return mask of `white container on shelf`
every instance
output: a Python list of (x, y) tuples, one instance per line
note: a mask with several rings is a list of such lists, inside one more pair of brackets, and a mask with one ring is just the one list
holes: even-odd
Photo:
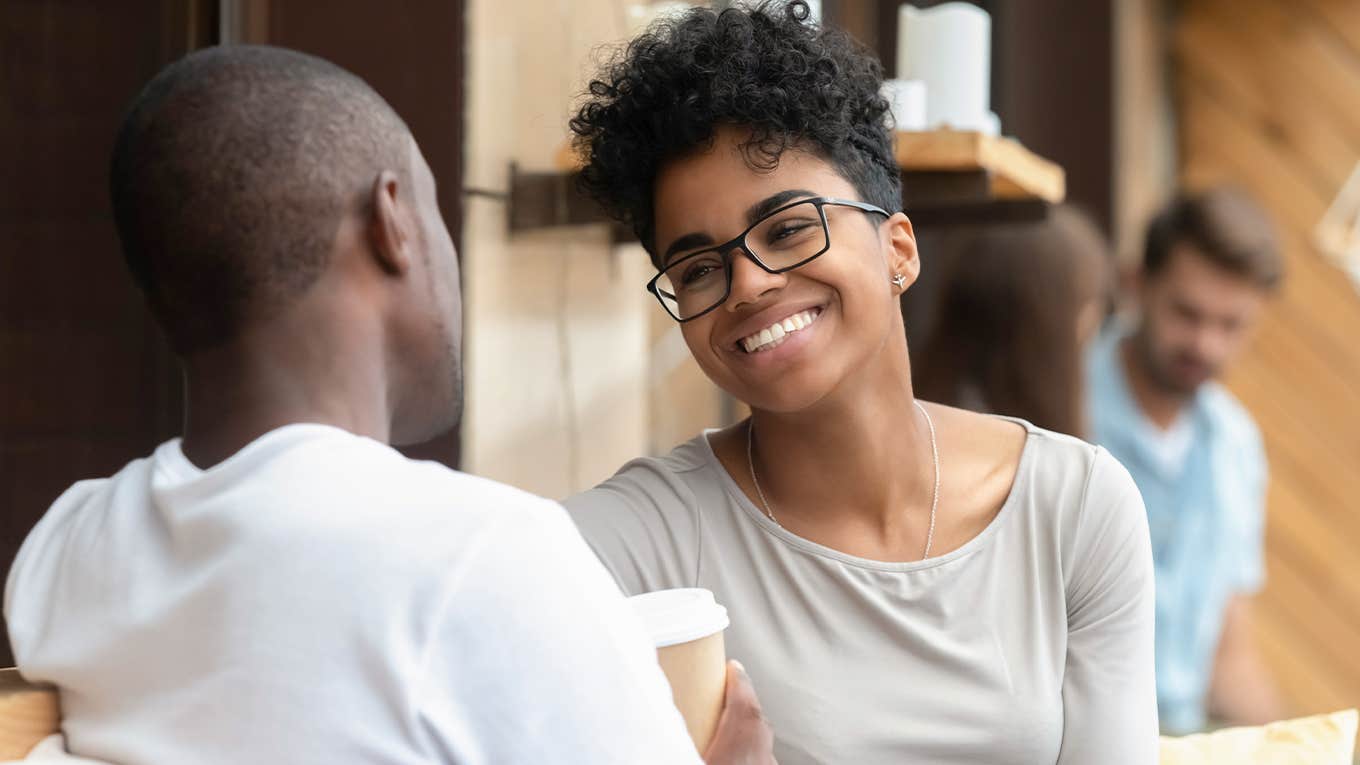
[(925, 130), (927, 126), (927, 91), (925, 83), (919, 80), (890, 79), (883, 82), (881, 94), (889, 103), (895, 129), (903, 131), (916, 131)]
[(999, 133), (999, 120), (990, 110), (990, 70), (991, 18), (982, 8), (963, 2), (952, 2), (927, 9), (920, 9), (905, 3), (899, 9), (896, 77), (905, 80), (920, 80), (926, 84), (926, 128), (948, 127), (963, 130), (976, 130), (995, 135)]

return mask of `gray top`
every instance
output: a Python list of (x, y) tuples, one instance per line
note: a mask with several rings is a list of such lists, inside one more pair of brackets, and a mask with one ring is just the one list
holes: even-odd
[(729, 610), (728, 653), (747, 667), (775, 733), (779, 763), (1044, 763), (1117, 765), (1155, 763), (1158, 733), (1153, 672), (1153, 577), (1147, 521), (1139, 495), (1128, 473), (1103, 449), (1023, 423), (1029, 432), (1011, 493), (993, 521), (979, 535), (950, 553), (920, 562), (883, 562), (851, 556), (792, 534), (762, 514), (742, 493), (702, 434), (663, 457), (634, 460), (606, 482), (565, 502), (583, 534), (627, 594), (691, 585), (710, 589)]

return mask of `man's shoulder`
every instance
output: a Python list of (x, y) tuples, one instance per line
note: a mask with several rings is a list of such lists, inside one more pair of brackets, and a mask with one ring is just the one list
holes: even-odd
[[(466, 473), (435, 461), (411, 459), (386, 444), (349, 434), (336, 433), (307, 442), (308, 447), (264, 467), (260, 480), (271, 480), (278, 474), (289, 476), (288, 493), (302, 496), (278, 495), (281, 501), (319, 499), (343, 504), (355, 516), (371, 515), (395, 526), (404, 514), (431, 513), (451, 520), (470, 515), (502, 515), (516, 511), (539, 512), (555, 504), (525, 491), (488, 479)], [(306, 501), (297, 501), (300, 510), (305, 510)]]
[(132, 460), (112, 476), (80, 480), (69, 487), (58, 497), (28, 533), (16, 556), (10, 571), (11, 586), (15, 570), (21, 568), (20, 562), (31, 555), (34, 549), (42, 547), (45, 540), (66, 535), (72, 527), (89, 519), (96, 521), (119, 496), (149, 485), (153, 462), (149, 456)]
[[(574, 533), (559, 503), (496, 481), (467, 473), (434, 461), (410, 459), (389, 448), (386, 456), (376, 455), (366, 464), (357, 464), (339, 486), (320, 485), (305, 494), (335, 503), (299, 503), (292, 509), (296, 516), (284, 525), (285, 532), (313, 529), (332, 546), (377, 545), (405, 551), (406, 560), (396, 567), (461, 567), (487, 540), (498, 539), (498, 546), (513, 538), (546, 533)], [(343, 517), (334, 517), (335, 510), (343, 511)]]
[(413, 504), (427, 504), (432, 498), (442, 498), (445, 504), (453, 500), (458, 505), (541, 509), (546, 506), (557, 506), (555, 502), (519, 488), (490, 479), (464, 472), (434, 461), (404, 459), (401, 468), (407, 480), (397, 492)]
[[(73, 540), (100, 540), (106, 538), (107, 520), (115, 505), (130, 496), (145, 497), (154, 463), (149, 456), (131, 461), (112, 476), (78, 481), (61, 494), (26, 535), (14, 559), (8, 562), (3, 605), (12, 647), (18, 655), (21, 640), (33, 626), (30, 619), (22, 618), (32, 608), (44, 608), (52, 594), (51, 581), (64, 566), (84, 567), (82, 556), (67, 554)], [(78, 544), (74, 549), (83, 550)]]
[(77, 483), (61, 496), (31, 533), (13, 567), (17, 573), (24, 558), (59, 560), (61, 550), (74, 545), (115, 559), (125, 545), (174, 546), (177, 540), (198, 539), (210, 533), (215, 545), (264, 550), (289, 549), (289, 560), (300, 561), (315, 555), (321, 571), (347, 565), (370, 567), (367, 571), (441, 571), (463, 557), (484, 538), (511, 534), (565, 517), (559, 505), (536, 495), (430, 461), (411, 460), (385, 444), (338, 431), (304, 428), (256, 444), (208, 471), (198, 472), (179, 458), (173, 442), (162, 446), (155, 455), (132, 462), (114, 477)]

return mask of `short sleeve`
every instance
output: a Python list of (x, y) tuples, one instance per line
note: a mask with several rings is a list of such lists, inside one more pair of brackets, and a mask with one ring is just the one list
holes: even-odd
[(701, 517), (692, 492), (680, 477), (657, 460), (636, 460), (604, 483), (563, 502), (581, 534), (624, 592), (631, 595), (663, 589), (696, 586), (699, 578)]
[(1075, 528), (1070, 569), (1067, 579), (1068, 646), (1063, 687), (1064, 729), (1059, 765), (1098, 762), (1114, 765), (1149, 765), (1157, 760), (1158, 730), (1154, 670), (1154, 587), (1150, 539), (1143, 502), (1129, 473), (1103, 449), (1097, 449)]
[(474, 765), (509, 763), (700, 763), (651, 646), (619, 591), (559, 506), (545, 501), (528, 512), (505, 510), (513, 516), (479, 542), (471, 560), (451, 585), (436, 629), (428, 645), (420, 710), (421, 729), (445, 761)]

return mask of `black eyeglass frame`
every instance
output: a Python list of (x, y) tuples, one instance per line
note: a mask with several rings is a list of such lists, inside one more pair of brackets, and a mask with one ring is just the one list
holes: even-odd
[[(668, 315), (681, 324), (701, 317), (721, 306), (730, 297), (733, 269), (732, 265), (733, 251), (737, 249), (764, 271), (773, 275), (787, 272), (799, 268), (826, 253), (831, 247), (830, 229), (824, 208), (828, 205), (848, 207), (890, 218), (892, 214), (880, 207), (868, 203), (831, 197), (813, 197), (794, 201), (781, 206), (761, 217), (740, 234), (727, 242), (693, 252), (669, 264), (665, 264), (646, 285), (647, 290), (656, 298)], [(780, 268), (773, 268), (762, 262), (760, 258), (746, 243), (746, 236), (772, 217), (791, 208), (810, 203), (816, 206), (823, 230), (825, 242), (823, 248), (814, 254), (794, 264)], [(726, 282), (723, 296), (708, 308), (687, 318), (681, 318), (666, 305), (666, 297), (677, 302), (679, 298), (659, 288), (658, 283), (668, 270), (696, 257), (716, 252), (723, 261)]]

